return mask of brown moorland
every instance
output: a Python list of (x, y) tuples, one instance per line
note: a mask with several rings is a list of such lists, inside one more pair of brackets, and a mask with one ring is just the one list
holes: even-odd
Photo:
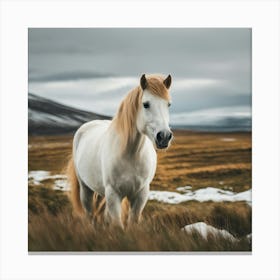
[[(108, 227), (94, 228), (87, 220), (76, 217), (72, 213), (72, 208), (66, 192), (53, 189), (54, 179), (47, 179), (37, 186), (29, 182), (28, 192), (29, 206), (28, 227), (29, 233), (29, 251), (251, 251), (251, 240), (246, 237), (251, 231), (251, 207), (245, 202), (205, 202), (191, 201), (178, 204), (168, 204), (155, 201), (148, 201), (143, 213), (143, 218), (141, 224), (124, 232), (120, 229)], [(209, 133), (182, 131), (175, 131), (175, 137), (171, 147), (166, 151), (158, 153), (158, 163), (156, 175), (151, 185), (151, 190), (159, 190), (176, 191), (176, 188), (188, 185), (194, 190), (206, 187), (213, 187), (236, 192), (241, 192), (251, 188), (251, 133)], [(38, 170), (48, 171), (52, 174), (61, 174), (71, 153), (72, 135), (61, 135), (59, 136), (30, 136), (28, 150), (28, 165), (29, 171)], [(237, 240), (231, 241), (222, 236), (209, 235), (205, 240), (197, 231), (191, 234), (181, 231), (182, 226), (197, 222), (204, 222), (217, 228), (228, 230)]]

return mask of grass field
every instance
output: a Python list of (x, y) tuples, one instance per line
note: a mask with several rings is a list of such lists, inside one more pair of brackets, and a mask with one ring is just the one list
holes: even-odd
[[(28, 193), (29, 201), (29, 251), (251, 251), (251, 239), (246, 236), (251, 233), (251, 206), (244, 201), (228, 202), (223, 201), (219, 202), (208, 201), (202, 202), (193, 200), (177, 204), (162, 203), (155, 200), (149, 200), (144, 210), (141, 224), (126, 231), (110, 227), (94, 228), (87, 220), (76, 217), (72, 214), (72, 208), (68, 198), (68, 192), (53, 189), (55, 176), (51, 177), (36, 183), (29, 181)], [(158, 163), (156, 175), (151, 185), (152, 190), (177, 192), (177, 187), (190, 186), (192, 191), (208, 187), (217, 188), (238, 193), (251, 189), (251, 133), (204, 133), (181, 131), (176, 131), (173, 143), (169, 150), (158, 153)], [(29, 137), (29, 158), (28, 162), (29, 172), (38, 170), (49, 171), (51, 175), (57, 175), (62, 173), (71, 152), (72, 137), (68, 135), (60, 136), (45, 136)], [(201, 221), (216, 228), (226, 230), (234, 236), (235, 240), (230, 240), (221, 235), (208, 234), (206, 239), (198, 232), (185, 232), (181, 230), (184, 226)]]

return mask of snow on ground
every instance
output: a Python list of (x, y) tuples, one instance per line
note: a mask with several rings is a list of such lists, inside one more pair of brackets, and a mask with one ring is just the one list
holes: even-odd
[(69, 186), (67, 183), (66, 176), (61, 174), (52, 175), (51, 176), (49, 171), (38, 170), (36, 171), (30, 171), (28, 175), (28, 178), (29, 182), (35, 185), (40, 185), (46, 180), (50, 180), (48, 179), (54, 180), (54, 189), (58, 190), (67, 191), (69, 190)]
[(30, 171), (28, 174), (28, 180), (29, 180), (35, 185), (40, 185), (42, 180), (44, 180), (49, 176), (50, 172), (41, 170), (36, 170), (38, 171)]
[(203, 238), (207, 240), (208, 235), (212, 235), (215, 237), (222, 237), (227, 239), (231, 241), (235, 241), (239, 240), (232, 235), (232, 234), (225, 230), (218, 229), (214, 227), (203, 222), (198, 222), (193, 224), (187, 225), (180, 230), (187, 232), (188, 233), (198, 232)]
[[(149, 200), (154, 200), (159, 201), (165, 203), (174, 204), (178, 204), (184, 202), (193, 200), (201, 202), (210, 201), (219, 202), (228, 201), (232, 202), (237, 201), (246, 201), (251, 207), (251, 190), (246, 191), (238, 193), (233, 192), (228, 190), (224, 190), (217, 188), (210, 187), (199, 189), (195, 191), (191, 191), (191, 186), (187, 186), (183, 187), (179, 187), (176, 189), (180, 192), (160, 191), (153, 191), (153, 190), (149, 192)], [(51, 175), (49, 171), (38, 170), (36, 171), (29, 171), (28, 178), (29, 182), (35, 185), (42, 185), (44, 181), (49, 179), (54, 180), (54, 189), (64, 191), (69, 191), (69, 186), (66, 179), (66, 176), (61, 174)]]
[(54, 187), (55, 190), (68, 191), (70, 191), (70, 187), (66, 180), (67, 179), (56, 179), (54, 182), (55, 186)]
[[(185, 193), (181, 194), (181, 193), (165, 191), (150, 191), (149, 196), (149, 200), (155, 200), (166, 203), (175, 204), (182, 203), (182, 202), (194, 200), (202, 202), (209, 201), (219, 202), (226, 201), (245, 201), (251, 205), (251, 190), (246, 191), (238, 193), (233, 193), (235, 192), (220, 189), (211, 187), (199, 189), (195, 191), (188, 190), (190, 189), (185, 189)], [(182, 187), (176, 189), (180, 191), (184, 190)]]
[(182, 187), (178, 187), (177, 190), (181, 192), (185, 192), (191, 189), (193, 187), (189, 186), (186, 186)]

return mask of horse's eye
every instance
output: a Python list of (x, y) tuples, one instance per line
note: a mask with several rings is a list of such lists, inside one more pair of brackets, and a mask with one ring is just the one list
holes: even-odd
[(171, 103), (168, 103), (168, 107), (172, 106), (171, 105)]
[(143, 107), (146, 109), (150, 108), (150, 103), (149, 102), (145, 102), (144, 104), (143, 102)]

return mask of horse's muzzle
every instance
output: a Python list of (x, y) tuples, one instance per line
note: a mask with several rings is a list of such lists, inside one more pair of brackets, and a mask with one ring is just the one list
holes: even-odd
[(173, 136), (172, 132), (168, 130), (164, 130), (159, 132), (158, 132), (156, 136), (156, 145), (158, 149), (164, 149), (168, 147), (169, 143)]

